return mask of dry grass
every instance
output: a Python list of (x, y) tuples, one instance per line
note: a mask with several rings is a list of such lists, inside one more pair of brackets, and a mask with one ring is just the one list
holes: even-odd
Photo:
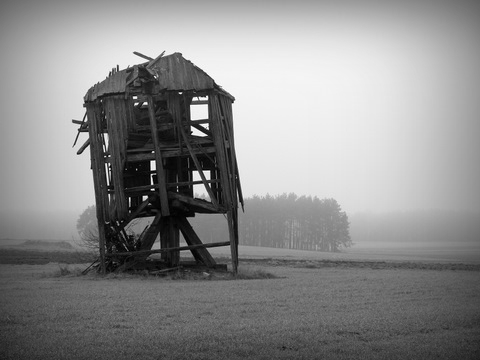
[(65, 270), (64, 276), (54, 275), (60, 266), (53, 264), (40, 266), (18, 265), (0, 265), (1, 308), (0, 317), (0, 359), (133, 359), (366, 359), (480, 359), (480, 284), (478, 271), (355, 267), (324, 267), (262, 266), (257, 262), (240, 271), (258, 276), (263, 272), (275, 275), (274, 279), (223, 281), (198, 281), (194, 279), (173, 280), (169, 278), (125, 274), (104, 278), (93, 275), (77, 276), (73, 266)]

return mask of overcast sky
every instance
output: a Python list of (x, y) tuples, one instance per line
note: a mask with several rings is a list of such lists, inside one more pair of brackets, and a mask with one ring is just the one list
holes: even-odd
[[(41, 1), (6, 0), (0, 6), (1, 91), (0, 104), (0, 156), (1, 166), (0, 211), (14, 213), (25, 209), (47, 211), (81, 211), (94, 203), (93, 184), (88, 150), (81, 156), (76, 155), (79, 146), (72, 148), (77, 128), (70, 120), (84, 117), (83, 96), (92, 85), (104, 79), (117, 64), (122, 68), (143, 62), (133, 51), (155, 57), (165, 50), (167, 54), (178, 52), (204, 70), (237, 99), (233, 107), (238, 161), (245, 196), (294, 192), (301, 195), (335, 198), (347, 213), (366, 210), (381, 211), (428, 209), (480, 210), (480, 1), (413, 1), (194, 1)], [(86, 134), (81, 134), (79, 145), (86, 140)]]

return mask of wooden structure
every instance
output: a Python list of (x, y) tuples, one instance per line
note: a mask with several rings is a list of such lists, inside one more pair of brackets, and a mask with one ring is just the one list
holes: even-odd
[[(81, 154), (89, 145), (94, 184), (99, 233), (100, 261), (102, 271), (121, 271), (148, 263), (147, 258), (154, 253), (161, 253), (161, 261), (157, 261), (158, 266), (173, 268), (179, 266), (181, 250), (190, 250), (197, 264), (213, 268), (218, 266), (206, 248), (217, 246), (230, 246), (233, 272), (237, 272), (238, 258), (238, 202), (243, 203), (235, 152), (232, 109), (234, 97), (217, 85), (213, 79), (179, 53), (151, 58), (135, 53), (148, 61), (123, 70), (113, 69), (105, 80), (90, 88), (84, 98), (86, 113), (82, 121), (74, 120), (79, 126), (78, 132), (88, 132), (89, 138), (76, 153)], [(224, 214), (228, 223), (229, 237), (225, 242), (203, 244), (188, 221), (196, 213)], [(134, 220), (143, 217), (153, 217), (150, 226), (136, 239), (126, 234), (125, 227)], [(206, 191), (208, 200), (195, 198), (195, 189), (199, 188), (202, 193)], [(203, 117), (197, 118), (193, 115), (199, 107), (203, 109)], [(160, 249), (151, 248), (160, 234)], [(180, 232), (187, 243), (180, 247)]]

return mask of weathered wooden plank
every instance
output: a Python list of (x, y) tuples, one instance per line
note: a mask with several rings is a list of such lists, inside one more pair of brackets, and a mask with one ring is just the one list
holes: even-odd
[(193, 208), (197, 212), (201, 212), (201, 209), (209, 213), (223, 213), (227, 210), (225, 208), (219, 205), (215, 205), (204, 200), (196, 199), (190, 197), (182, 194), (172, 192), (168, 192), (169, 198), (173, 200), (174, 199), (186, 204), (189, 208)]
[(236, 275), (238, 267), (238, 229), (237, 212), (236, 214), (237, 209), (232, 209), (227, 212), (227, 217), (229, 233), (230, 240), (231, 258), (233, 271)]
[(239, 172), (238, 167), (238, 163), (236, 163), (236, 167), (237, 183), (237, 188), (239, 200), (241, 204), (242, 208), (242, 211), (244, 211), (244, 204), (243, 193), (241, 185)]
[(82, 154), (85, 149), (90, 145), (90, 139), (91, 138), (87, 139), (83, 145), (81, 146), (77, 152), (77, 156), (78, 155)]
[(154, 59), (150, 57), (136, 51), (135, 51), (132, 53), (140, 57), (150, 61)]
[(191, 124), (191, 126), (200, 131), (208, 136), (212, 136), (212, 133), (208, 130), (202, 126), (197, 124)]
[(151, 68), (152, 68), (159, 59), (164, 56), (165, 51), (164, 50), (161, 54), (154, 59), (150, 60), (150, 61), (146, 67), (148, 68), (146, 69)]
[(131, 187), (125, 189), (125, 193), (129, 195), (133, 194), (131, 193), (143, 192), (147, 192), (151, 190), (157, 189), (158, 191), (158, 184), (149, 184), (151, 185), (146, 185)]
[[(189, 135), (189, 139), (190, 143), (194, 145), (198, 145), (202, 147), (200, 151), (204, 149), (208, 149), (208, 147), (214, 145), (212, 140), (201, 136)], [(168, 141), (161, 141), (159, 138), (159, 144), (162, 151), (162, 156), (164, 151), (170, 150), (173, 151), (178, 151), (179, 144)], [(128, 153), (142, 152), (147, 151), (153, 151), (154, 149), (153, 144), (145, 144), (144, 146), (130, 149), (128, 149)], [(145, 142), (152, 137), (150, 135), (146, 135), (142, 133), (136, 133), (135, 137), (139, 138), (143, 138)], [(169, 129), (170, 130), (174, 128), (171, 125)], [(157, 130), (159, 128), (157, 124)]]
[[(182, 186), (186, 186), (199, 185), (204, 183), (204, 181), (203, 180), (200, 180), (196, 181), (187, 181), (177, 182), (167, 183), (167, 188), (177, 187)], [(215, 179), (211, 180), (206, 180), (206, 182), (210, 184), (213, 183), (219, 183), (219, 181), (218, 179)]]
[[(84, 116), (81, 122), (79, 122), (80, 126), (77, 132), (76, 139), (75, 137), (74, 143), (72, 147), (74, 147), (76, 144), (80, 133), (84, 125), (85, 121), (85, 120), (87, 117), (87, 112), (85, 112)], [(74, 123), (78, 123), (78, 121), (72, 119), (73, 124)]]
[[(141, 192), (147, 192), (154, 189), (158, 189), (158, 185), (156, 184), (153, 184), (149, 185), (145, 185), (126, 188), (125, 189), (125, 194), (129, 194)], [(199, 185), (205, 183), (201, 180), (197, 180), (199, 181), (185, 181), (181, 182), (169, 183), (166, 184), (167, 188), (174, 188), (178, 187), (185, 186)], [(216, 179), (211, 179), (213, 180), (208, 180), (206, 181), (210, 184), (215, 184), (220, 182), (220, 180)]]
[(192, 124), (206, 124), (210, 123), (210, 119), (198, 119), (196, 120), (190, 120), (189, 122)]
[(222, 109), (220, 104), (219, 95), (214, 95), (209, 97), (209, 116), (212, 120), (211, 127), (215, 144), (217, 149), (217, 165), (219, 169), (224, 204), (227, 209), (227, 219), (229, 231), (231, 253), (232, 265), (235, 274), (238, 268), (238, 229), (237, 218), (236, 199), (233, 186), (233, 175), (230, 167), (231, 163), (231, 157), (228, 153), (227, 137), (229, 136), (224, 127), (223, 120), (227, 114)]
[(183, 251), (199, 249), (204, 248), (211, 248), (216, 247), (229, 246), (231, 242), (227, 241), (228, 242), (222, 242), (201, 244), (197, 244), (185, 246), (181, 246), (173, 248), (167, 248), (151, 250), (144, 250), (127, 252), (111, 253), (105, 255), (108, 257), (113, 257), (117, 256), (121, 257), (126, 256), (132, 256), (147, 255), (172, 251)]
[(227, 154), (230, 155), (229, 161), (227, 165), (229, 172), (232, 207), (230, 211), (227, 214), (227, 220), (229, 224), (229, 231), (231, 243), (231, 251), (233, 272), (236, 273), (238, 268), (238, 245), (239, 241), (238, 226), (238, 209), (237, 194), (241, 201), (243, 210), (243, 200), (238, 171), (234, 142), (234, 134), (233, 119), (232, 104), (230, 99), (223, 95), (219, 95), (220, 104), (223, 115), (224, 115), (222, 124), (224, 127), (224, 131), (228, 139), (229, 146), (226, 147)]
[(191, 105), (204, 105), (208, 104), (208, 100), (192, 100)]
[(169, 268), (159, 270), (149, 271), (149, 274), (153, 275), (157, 275), (164, 274), (170, 272), (177, 271), (182, 269), (182, 266), (177, 266)]
[(156, 125), (155, 110), (152, 96), (147, 96), (148, 102), (148, 109), (149, 113), (152, 137), (154, 143), (156, 168), (157, 176), (158, 190), (160, 198), (161, 208), (161, 212), (163, 216), (169, 216), (170, 214), (166, 186), (166, 181), (165, 172), (163, 167), (163, 163), (162, 154), (159, 142), (157, 126)]
[(105, 275), (106, 269), (106, 242), (105, 223), (109, 221), (108, 212), (108, 194), (104, 156), (103, 150), (101, 130), (102, 112), (101, 105), (98, 102), (86, 104), (88, 118), (90, 123), (89, 130), (89, 136), (91, 143), (90, 149), (91, 159), (91, 164), (93, 177), (96, 206), (96, 212), (98, 228), (99, 241), (100, 265), (101, 273)]
[(234, 143), (234, 134), (231, 104), (230, 100), (226, 97), (222, 95), (218, 95), (219, 104), (222, 116), (221, 121), (223, 131), (225, 139), (225, 150), (227, 158), (227, 164), (228, 175), (230, 182), (231, 199), (233, 208), (237, 208), (237, 183), (238, 177), (236, 171), (236, 157)]
[(221, 182), (222, 193), (223, 195), (222, 204), (229, 208), (232, 206), (230, 185), (228, 168), (227, 167), (227, 161), (225, 145), (225, 136), (222, 130), (221, 121), (221, 115), (218, 103), (218, 99), (217, 96), (209, 96), (209, 116), (212, 120), (210, 128), (211, 128), (216, 149), (217, 160), (217, 165), (219, 169), (219, 175)]
[(111, 184), (115, 190), (111, 200), (111, 205), (112, 211), (111, 218), (117, 220), (122, 220), (128, 217), (128, 203), (124, 191), (124, 181), (123, 177), (124, 173), (126, 158), (126, 148), (128, 140), (128, 131), (125, 101), (122, 96), (110, 96), (103, 100), (105, 109), (105, 113), (109, 138), (109, 146), (111, 163)]

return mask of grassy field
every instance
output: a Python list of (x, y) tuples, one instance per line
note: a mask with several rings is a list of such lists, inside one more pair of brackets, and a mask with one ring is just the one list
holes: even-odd
[(265, 259), (260, 256), (245, 256), (240, 269), (242, 273), (270, 273), (276, 278), (251, 280), (214, 280), (222, 277), (202, 276), (180, 280), (136, 275), (111, 275), (103, 278), (91, 273), (85, 276), (77, 275), (86, 265), (62, 265), (51, 263), (40, 265), (0, 264), (0, 359), (304, 359), (480, 359), (480, 265), (404, 260), (358, 259), (332, 254), (305, 259), (297, 253), (285, 253)]

